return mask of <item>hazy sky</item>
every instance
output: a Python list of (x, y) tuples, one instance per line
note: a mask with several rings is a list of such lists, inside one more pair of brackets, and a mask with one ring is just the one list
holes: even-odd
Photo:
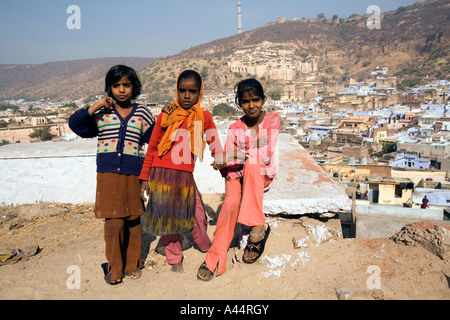
[[(109, 57), (157, 57), (175, 54), (190, 47), (233, 35), (237, 33), (237, 0), (46, 0), (0, 0), (0, 64), (32, 64), (56, 61)], [(318, 13), (324, 13), (328, 19), (335, 15), (345, 18), (354, 13), (366, 15), (369, 5), (377, 5), (383, 12), (423, 1), (411, 0), (241, 0), (243, 28), (244, 32), (264, 25), (283, 16), (288, 19), (297, 18), (316, 18)], [(79, 16), (77, 11), (67, 10), (72, 5), (76, 5), (80, 9)], [(69, 29), (68, 26), (80, 28)]]

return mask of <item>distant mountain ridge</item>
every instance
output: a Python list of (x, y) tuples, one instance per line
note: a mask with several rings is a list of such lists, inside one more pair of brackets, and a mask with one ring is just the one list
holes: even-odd
[(450, 2), (446, 0), (430, 0), (422, 2), (418, 2), (407, 7), (401, 7), (393, 11), (381, 13), (381, 29), (368, 29), (367, 22), (371, 15), (359, 15), (334, 21), (330, 19), (294, 19), (281, 23), (273, 22), (261, 27), (236, 35), (193, 47), (180, 53), (183, 56), (192, 55), (196, 56), (209, 54), (212, 48), (215, 52), (226, 53), (236, 47), (259, 44), (265, 41), (276, 43), (284, 43), (288, 42), (309, 45), (320, 42), (323, 48), (344, 49), (349, 50), (356, 46), (372, 45), (381, 46), (421, 39), (425, 39), (430, 36), (440, 34), (448, 35), (450, 28)]
[(446, 0), (428, 0), (381, 14), (381, 29), (368, 28), (367, 23), (371, 15), (353, 15), (348, 18), (322, 19), (296, 19), (286, 20), (281, 18), (276, 22), (271, 22), (259, 28), (190, 48), (170, 57), (159, 60), (141, 72), (145, 91), (150, 94), (152, 100), (160, 101), (169, 100), (173, 89), (173, 80), (179, 72), (188, 67), (201, 71), (205, 84), (205, 90), (228, 91), (242, 78), (256, 76), (260, 79), (271, 96), (280, 96), (287, 99), (308, 100), (323, 92), (335, 92), (348, 84), (351, 78), (360, 81), (370, 81), (370, 74), (377, 68), (388, 67), (387, 76), (397, 76), (397, 87), (406, 88), (412, 83), (426, 84), (427, 77), (437, 79), (449, 79), (450, 71), (450, 2)]
[[(259, 28), (196, 46), (164, 59), (127, 58), (115, 59), (111, 58), (64, 62), (30, 66), (0, 65), (0, 97), (51, 98), (67, 98), (76, 99), (103, 91), (102, 84), (105, 71), (108, 67), (121, 61), (133, 66), (139, 70), (145, 93), (155, 101), (171, 100), (176, 76), (186, 68), (193, 68), (201, 71), (205, 81), (205, 90), (229, 90), (240, 78), (253, 75), (230, 70), (229, 63), (243, 47), (251, 49), (268, 42), (274, 48), (278, 44), (282, 47), (288, 46), (294, 53), (291, 59), (298, 61), (311, 61), (318, 66), (307, 74), (296, 75), (296, 80), (309, 78), (321, 83), (313, 91), (320, 87), (338, 87), (346, 84), (349, 78), (364, 79), (377, 67), (389, 67), (389, 75), (398, 75), (400, 80), (411, 78), (421, 79), (428, 77), (448, 79), (450, 72), (450, 2), (446, 0), (428, 0), (387, 12), (381, 13), (381, 29), (368, 29), (367, 24), (370, 15), (360, 15), (335, 19), (294, 19), (286, 21), (271, 22)], [(263, 84), (269, 88), (278, 87), (287, 88), (288, 82), (274, 83), (266, 78)], [(303, 90), (300, 84), (294, 83), (298, 90)]]
[(0, 97), (7, 98), (15, 98), (38, 99), (45, 98), (68, 99), (77, 99), (94, 94), (103, 92), (104, 78), (110, 67), (117, 64), (123, 64), (131, 66), (138, 71), (143, 69), (155, 61), (155, 58), (140, 58), (125, 57), (121, 58), (106, 58), (66, 61), (51, 62), (42, 64), (12, 65), (0, 65)]

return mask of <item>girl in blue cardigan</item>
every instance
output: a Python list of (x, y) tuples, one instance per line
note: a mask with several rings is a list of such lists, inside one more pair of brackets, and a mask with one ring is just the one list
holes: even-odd
[(78, 110), (69, 118), (69, 126), (75, 133), (84, 138), (98, 137), (97, 152), (97, 187), (94, 213), (97, 218), (105, 219), (104, 230), (104, 235), (106, 246), (105, 253), (108, 264), (108, 270), (104, 280), (111, 285), (117, 285), (121, 283), (124, 276), (135, 279), (140, 277), (142, 265), (141, 256), (141, 234), (140, 217), (144, 212), (144, 206), (140, 196), (140, 183), (138, 178), (145, 156), (144, 145), (149, 142), (155, 121), (149, 109), (145, 106), (131, 103), (141, 93), (141, 84), (135, 70), (126, 66), (118, 65), (111, 68), (105, 77), (105, 91), (108, 96), (96, 102), (88, 108)]

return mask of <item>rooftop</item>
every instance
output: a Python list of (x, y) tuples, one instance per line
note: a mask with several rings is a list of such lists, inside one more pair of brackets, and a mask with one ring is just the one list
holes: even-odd
[[(0, 203), (7, 204), (23, 204), (41, 202), (72, 203), (93, 203), (95, 199), (96, 177), (95, 169), (96, 139), (89, 140), (62, 142), (10, 144), (0, 147), (0, 164), (2, 168), (0, 178)], [(350, 209), (348, 198), (325, 173), (309, 154), (298, 143), (293, 137), (287, 134), (279, 134), (279, 172), (274, 181), (270, 190), (265, 194), (264, 203), (264, 213), (269, 214), (300, 214), (333, 212)], [(218, 171), (214, 171), (210, 165), (212, 161), (210, 154), (206, 150), (204, 161), (196, 164), (194, 175), (199, 191), (204, 194), (224, 194), (224, 181)]]

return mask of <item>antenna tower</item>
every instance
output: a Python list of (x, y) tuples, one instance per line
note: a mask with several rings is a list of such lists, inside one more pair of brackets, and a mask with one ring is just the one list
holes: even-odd
[(238, 34), (242, 33), (242, 19), (241, 4), (240, 0), (238, 0), (238, 6), (237, 4), (238, 8)]

